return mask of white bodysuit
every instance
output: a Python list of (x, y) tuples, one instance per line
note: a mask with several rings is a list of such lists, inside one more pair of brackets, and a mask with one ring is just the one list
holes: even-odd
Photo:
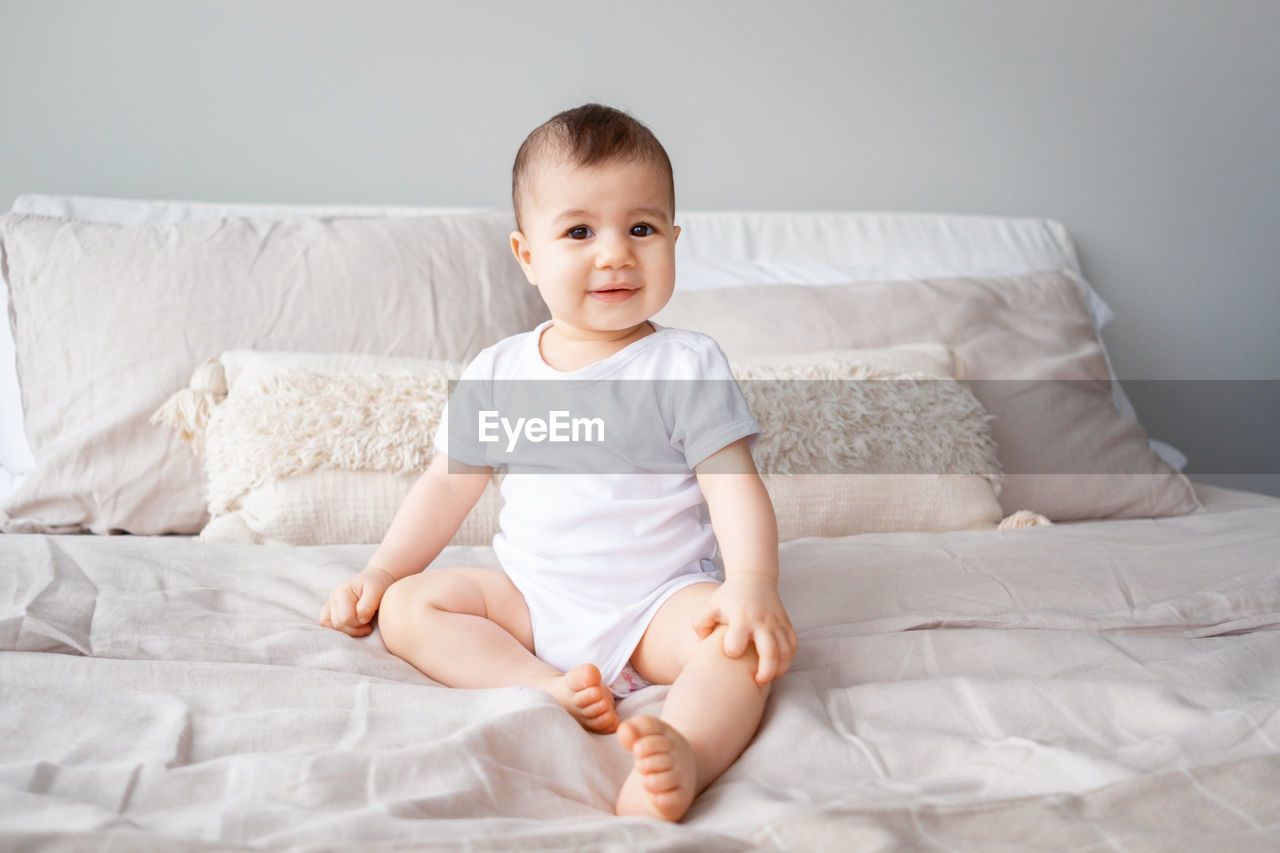
[[(714, 565), (715, 541), (693, 467), (737, 439), (756, 435), (760, 431), (718, 345), (705, 334), (661, 327), (606, 359), (576, 371), (560, 372), (543, 362), (538, 345), (549, 320), (532, 331), (511, 337), (481, 352), (467, 368), (453, 392), (435, 440), (437, 450), (468, 465), (508, 468), (501, 487), (505, 503), (493, 546), (503, 568), (527, 601), (532, 621), (536, 655), (562, 672), (587, 661), (599, 666), (605, 685), (617, 680), (656, 611), (675, 591), (694, 583), (721, 580)], [(543, 428), (517, 429), (520, 418), (544, 420)], [(571, 417), (580, 421), (576, 433), (569, 426)]]

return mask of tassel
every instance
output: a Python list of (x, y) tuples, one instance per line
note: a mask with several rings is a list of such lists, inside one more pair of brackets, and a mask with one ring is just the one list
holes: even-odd
[(167, 426), (177, 431), (180, 439), (189, 444), (196, 453), (203, 452), (204, 434), (215, 407), (225, 399), (227, 392), (225, 371), (219, 359), (215, 357), (207, 360), (196, 368), (189, 386), (173, 394), (150, 418), (151, 424)]
[(1052, 522), (1044, 515), (1028, 510), (1020, 510), (1003, 519), (998, 525), (997, 530), (1008, 530), (1031, 527), (1052, 526)]

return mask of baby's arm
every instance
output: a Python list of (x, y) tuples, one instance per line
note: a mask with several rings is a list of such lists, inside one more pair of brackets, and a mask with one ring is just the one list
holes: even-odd
[(372, 631), (371, 621), (387, 588), (397, 580), (423, 570), (440, 552), (454, 535), (481, 495), (492, 473), (492, 467), (467, 466), (438, 452), (426, 471), (415, 483), (399, 508), (385, 536), (364, 570), (339, 584), (321, 609), (320, 624), (357, 637), (366, 635)]
[(799, 644), (777, 591), (779, 577), (777, 527), (771, 501), (756, 470), (749, 449), (748, 440), (744, 438), (722, 449), (697, 466), (696, 471), (724, 561), (726, 582), (709, 598), (707, 606), (694, 620), (694, 628), (704, 638), (719, 624), (729, 625), (725, 638), (725, 654), (735, 658), (743, 655), (749, 642), (754, 642), (760, 660), (756, 675), (756, 684), (765, 684), (786, 672)]

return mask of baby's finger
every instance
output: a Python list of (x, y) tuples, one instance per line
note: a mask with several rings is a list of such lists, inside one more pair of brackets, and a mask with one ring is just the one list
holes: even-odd
[(380, 601), (376, 600), (372, 590), (366, 588), (362, 593), (356, 605), (355, 612), (356, 617), (359, 624), (364, 625), (370, 622), (377, 610)]
[(724, 650), (727, 656), (735, 659), (743, 655), (751, 638), (748, 629), (743, 626), (741, 622), (731, 623), (724, 637)]
[(319, 624), (324, 627), (332, 628), (333, 626), (330, 620), (330, 607), (328, 602), (326, 601), (321, 609), (319, 617)]
[(776, 680), (786, 674), (794, 657), (796, 652), (795, 648), (791, 644), (791, 637), (785, 631), (779, 636), (774, 637), (779, 651), (777, 668), (774, 678)]
[(369, 635), (373, 630), (372, 626), (367, 624), (358, 626), (344, 626), (340, 628), (342, 632), (354, 638), (360, 638)]
[(756, 684), (762, 686), (775, 678), (778, 672), (778, 650), (772, 633), (764, 628), (756, 632), (754, 639), (759, 661), (756, 676)]
[(330, 610), (331, 620), (334, 626), (340, 628), (355, 624), (354, 596), (350, 590), (345, 588), (334, 592), (330, 600)]
[(712, 607), (708, 607), (694, 617), (691, 623), (695, 632), (700, 638), (705, 639), (714, 629), (718, 622), (718, 612), (716, 608)]
[(780, 658), (788, 658), (795, 655), (797, 647), (796, 638), (794, 632), (790, 630), (789, 626), (785, 625), (773, 628), (772, 633), (778, 646)]

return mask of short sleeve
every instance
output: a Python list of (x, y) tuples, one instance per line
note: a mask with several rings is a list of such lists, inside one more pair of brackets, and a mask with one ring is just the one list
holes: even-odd
[(751, 412), (745, 396), (732, 374), (727, 358), (715, 341), (704, 335), (699, 335), (696, 346), (691, 346), (673, 366), (668, 395), (672, 422), (671, 445), (683, 454), (691, 470), (710, 456), (739, 439), (750, 436), (753, 444), (760, 431), (759, 424)]

